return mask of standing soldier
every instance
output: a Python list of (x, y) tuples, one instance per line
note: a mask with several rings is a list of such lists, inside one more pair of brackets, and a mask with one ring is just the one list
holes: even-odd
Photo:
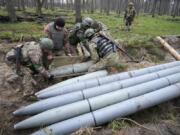
[(119, 56), (117, 52), (117, 48), (114, 42), (106, 37), (107, 36), (102, 35), (98, 33), (95, 33), (94, 29), (90, 29), (92, 28), (88, 29), (87, 29), (85, 33), (85, 36), (88, 40), (89, 44), (89, 48), (91, 56), (91, 58), (94, 62), (95, 64), (91, 66), (88, 70), (90, 72), (92, 72), (103, 69), (110, 66), (114, 66), (118, 65), (119, 61)]
[(128, 6), (125, 11), (124, 18), (125, 24), (128, 31), (132, 30), (131, 29), (131, 26), (133, 21), (136, 14), (135, 7), (134, 9), (134, 5), (131, 1), (128, 5)]
[(28, 42), (24, 44), (19, 45), (14, 48), (6, 54), (6, 63), (14, 68), (14, 69), (18, 75), (21, 75), (21, 66), (25, 66), (31, 69), (34, 75), (35, 74), (39, 73), (40, 74), (45, 78), (50, 80), (53, 79), (53, 75), (52, 75), (48, 72), (49, 64), (52, 62), (53, 58), (52, 54), (53, 44), (52, 40), (47, 38), (42, 38), (39, 43), (37, 42)]
[(45, 34), (47, 34), (48, 38), (52, 39), (52, 40), (54, 44), (53, 53), (54, 51), (55, 55), (59, 55), (61, 56), (65, 55), (65, 52), (67, 52), (67, 55), (71, 56), (70, 51), (70, 47), (68, 41), (68, 33), (66, 28), (64, 28), (65, 24), (65, 20), (61, 17), (57, 18), (54, 22), (49, 23), (44, 29)]

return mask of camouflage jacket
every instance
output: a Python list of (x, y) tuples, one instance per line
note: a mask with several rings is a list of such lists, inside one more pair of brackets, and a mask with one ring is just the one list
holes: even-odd
[(108, 29), (106, 25), (101, 22), (97, 21), (94, 21), (94, 22), (91, 27), (92, 28), (96, 31), (95, 32), (103, 31), (107, 31)]
[(129, 18), (134, 19), (135, 15), (136, 15), (136, 11), (134, 7), (130, 8), (129, 7), (125, 10), (124, 19), (131, 17)]
[[(43, 57), (44, 57), (41, 49), (38, 43), (36, 42), (27, 42), (21, 45), (16, 46), (18, 47), (21, 47), (21, 56), (20, 61), (21, 65), (24, 65), (28, 67), (33, 71), (39, 73), (45, 77), (47, 78), (50, 77), (50, 73), (48, 72), (43, 64), (44, 63), (43, 60), (44, 60)], [(6, 58), (7, 61), (9, 61), (13, 62), (12, 59), (15, 59), (16, 55), (16, 53), (15, 49), (12, 49), (11, 51), (7, 53)]]
[(96, 63), (100, 58), (97, 51), (97, 46), (94, 42), (90, 41), (87, 43), (89, 43), (89, 47), (91, 59), (92, 60)]
[[(84, 32), (85, 32), (87, 28), (82, 28), (84, 27), (80, 24), (82, 23), (78, 23), (70, 32), (69, 36), (69, 40), (70, 44), (76, 45), (78, 43), (82, 42), (83, 44), (86, 43), (86, 40), (84, 36)], [(102, 23), (97, 21), (93, 21), (95, 22), (89, 27), (92, 28), (96, 31), (95, 32), (103, 31), (107, 31), (107, 27)]]

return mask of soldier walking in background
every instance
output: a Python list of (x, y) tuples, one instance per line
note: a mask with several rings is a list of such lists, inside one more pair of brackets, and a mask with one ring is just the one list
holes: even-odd
[(136, 9), (135, 11), (134, 5), (131, 1), (128, 5), (128, 6), (125, 11), (124, 18), (125, 24), (127, 31), (130, 31), (131, 30), (131, 26), (136, 14)]

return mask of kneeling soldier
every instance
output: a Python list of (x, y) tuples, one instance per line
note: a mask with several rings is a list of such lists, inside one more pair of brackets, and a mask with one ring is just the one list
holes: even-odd
[(104, 35), (98, 34), (100, 33), (95, 33), (94, 29), (90, 29), (92, 28), (85, 30), (85, 36), (88, 40), (89, 44), (89, 48), (91, 56), (91, 58), (95, 63), (95, 64), (91, 66), (88, 70), (90, 72), (92, 72), (103, 69), (110, 66), (116, 66), (119, 62), (119, 56), (117, 52), (117, 48), (115, 43), (110, 39), (109, 39)]
[(14, 65), (17, 74), (20, 75), (21, 71), (20, 70), (20, 66), (22, 65), (27, 67), (30, 68), (34, 75), (35, 74), (40, 73), (42, 76), (48, 79), (52, 79), (53, 77), (48, 71), (49, 65), (52, 61), (53, 59), (52, 50), (54, 46), (52, 40), (47, 38), (42, 38), (39, 43), (37, 42), (28, 42), (17, 46), (10, 51), (6, 54), (6, 63), (9, 65)]

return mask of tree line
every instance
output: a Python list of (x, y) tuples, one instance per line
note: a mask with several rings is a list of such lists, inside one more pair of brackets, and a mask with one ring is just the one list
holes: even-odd
[(76, 11), (76, 20), (80, 20), (81, 15), (81, 11), (82, 12), (94, 13), (96, 11), (109, 15), (111, 11), (112, 12), (116, 12), (118, 14), (122, 14), (127, 6), (129, 1), (133, 2), (137, 12), (137, 14), (142, 13), (144, 13), (151, 14), (153, 18), (156, 15), (170, 15), (173, 17), (180, 16), (180, 0), (0, 0), (0, 7), (6, 7), (9, 17), (11, 21), (16, 21), (16, 10), (20, 10), (25, 11), (27, 7), (28, 8), (36, 8), (36, 12), (38, 16), (42, 16), (42, 8), (54, 10), (56, 8), (58, 8), (68, 10), (72, 10)]

